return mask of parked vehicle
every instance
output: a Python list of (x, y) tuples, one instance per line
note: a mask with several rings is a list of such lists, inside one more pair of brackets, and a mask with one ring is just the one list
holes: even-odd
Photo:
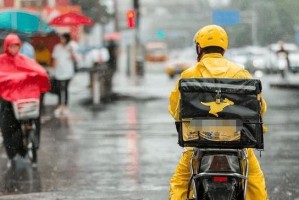
[(163, 62), (167, 60), (168, 60), (168, 49), (166, 43), (160, 42), (150, 42), (145, 45), (145, 59), (146, 61), (155, 62)]
[(267, 62), (267, 57), (269, 53), (268, 49), (263, 47), (253, 46), (248, 46), (250, 47), (246, 47), (245, 50), (247, 53), (247, 62), (245, 63), (245, 67), (249, 72), (253, 74), (258, 71), (261, 71), (266, 73), (270, 72), (270, 69), (268, 69), (266, 64)]
[(267, 64), (270, 52), (267, 48), (256, 46), (247, 46), (247, 47), (232, 49), (228, 50), (228, 51), (225, 56), (229, 59), (243, 67), (253, 74), (257, 71), (260, 71), (268, 73), (271, 70), (267, 67), (270, 66)]
[(174, 78), (176, 76), (181, 74), (182, 72), (190, 67), (194, 66), (196, 64), (196, 60), (197, 56), (194, 48), (187, 48), (175, 53), (177, 54), (176, 55), (175, 57), (170, 59), (166, 64), (166, 66), (165, 70), (167, 74), (170, 78)]
[(102, 46), (95, 46), (93, 47), (87, 47), (79, 49), (77, 53), (78, 57), (77, 65), (78, 65), (79, 70), (88, 70), (94, 67), (95, 64), (100, 64), (108, 61), (109, 59), (109, 54), (108, 49)]
[(244, 68), (248, 58), (247, 59), (247, 54), (245, 50), (243, 49), (245, 48), (233, 48), (229, 49), (225, 52), (224, 57), (225, 57), (230, 60), (242, 67)]
[(294, 73), (298, 73), (299, 71), (299, 48), (298, 50), (292, 51), (289, 53), (290, 67), (291, 71)]

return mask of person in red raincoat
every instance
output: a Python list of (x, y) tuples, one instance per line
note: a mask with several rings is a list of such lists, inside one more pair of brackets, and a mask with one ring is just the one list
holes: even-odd
[[(16, 119), (14, 115), (12, 105), (11, 103), (20, 99), (35, 98), (40, 98), (41, 93), (47, 92), (50, 88), (49, 78), (45, 69), (35, 61), (28, 57), (19, 53), (22, 43), (19, 37), (15, 34), (10, 34), (5, 37), (3, 48), (5, 52), (0, 55), (0, 90), (1, 108), (0, 123), (5, 149), (10, 160), (13, 159), (16, 154), (21, 152), (20, 149), (20, 142), (23, 142), (19, 139), (21, 128), (20, 123)], [(36, 123), (37, 130), (41, 127), (39, 118)], [(38, 131), (38, 139), (40, 133)]]

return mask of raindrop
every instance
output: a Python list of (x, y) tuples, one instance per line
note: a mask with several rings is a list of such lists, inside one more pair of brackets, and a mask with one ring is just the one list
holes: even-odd
[(274, 191), (272, 192), (275, 193), (279, 193), (279, 187), (275, 187)]
[(292, 196), (292, 193), (288, 191), (285, 193), (289, 196)]

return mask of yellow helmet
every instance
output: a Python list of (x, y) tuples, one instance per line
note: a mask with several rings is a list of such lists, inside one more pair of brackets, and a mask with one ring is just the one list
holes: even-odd
[(227, 49), (228, 45), (228, 37), (226, 32), (222, 27), (215, 25), (207, 25), (199, 30), (195, 35), (194, 38), (194, 42), (202, 48), (208, 47), (211, 46), (215, 46), (223, 48), (225, 50)]

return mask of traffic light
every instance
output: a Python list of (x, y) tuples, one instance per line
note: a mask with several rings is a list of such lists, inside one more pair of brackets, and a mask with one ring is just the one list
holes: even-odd
[(132, 9), (131, 9), (127, 11), (127, 27), (130, 28), (135, 28), (135, 11)]
[(138, 10), (139, 8), (139, 0), (134, 0), (133, 3), (133, 5), (134, 9)]

